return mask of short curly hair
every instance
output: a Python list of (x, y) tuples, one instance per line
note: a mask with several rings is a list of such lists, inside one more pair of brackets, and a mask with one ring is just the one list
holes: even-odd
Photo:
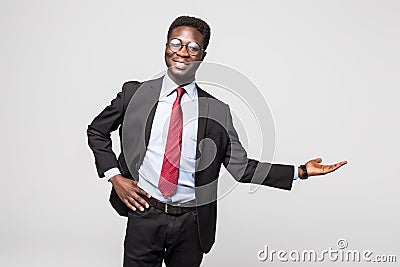
[(202, 34), (204, 39), (203, 42), (203, 49), (205, 50), (207, 47), (209, 43), (211, 31), (209, 26), (206, 22), (199, 18), (188, 16), (179, 16), (174, 20), (170, 26), (168, 31), (167, 38), (169, 40), (172, 30), (173, 30), (178, 27), (182, 26), (186, 26), (191, 27), (196, 29)]

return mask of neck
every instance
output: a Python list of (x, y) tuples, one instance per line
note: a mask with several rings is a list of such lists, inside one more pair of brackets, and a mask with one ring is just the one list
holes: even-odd
[(181, 76), (177, 76), (173, 74), (172, 74), (168, 69), (167, 74), (171, 80), (179, 86), (183, 86), (182, 87), (188, 84), (189, 84), (195, 80), (195, 75), (189, 75)]

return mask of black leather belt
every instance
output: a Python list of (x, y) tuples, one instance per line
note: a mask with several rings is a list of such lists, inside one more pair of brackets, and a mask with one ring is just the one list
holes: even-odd
[(162, 202), (152, 197), (153, 198), (147, 199), (147, 200), (150, 205), (158, 209), (163, 211), (168, 214), (179, 215), (183, 214), (187, 212), (196, 210), (196, 207), (194, 206), (189, 206), (191, 207), (185, 206), (173, 205)]

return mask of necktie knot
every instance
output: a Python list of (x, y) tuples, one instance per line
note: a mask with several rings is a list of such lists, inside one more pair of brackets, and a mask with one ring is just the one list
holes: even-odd
[(182, 96), (185, 92), (185, 89), (181, 87), (179, 87), (176, 89), (177, 93), (177, 99), (179, 99), (180, 100)]

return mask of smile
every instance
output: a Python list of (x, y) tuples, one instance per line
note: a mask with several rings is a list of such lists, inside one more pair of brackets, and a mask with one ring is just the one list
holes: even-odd
[(175, 64), (174, 64), (176, 68), (181, 69), (186, 69), (189, 65), (189, 63), (184, 62), (174, 61)]

